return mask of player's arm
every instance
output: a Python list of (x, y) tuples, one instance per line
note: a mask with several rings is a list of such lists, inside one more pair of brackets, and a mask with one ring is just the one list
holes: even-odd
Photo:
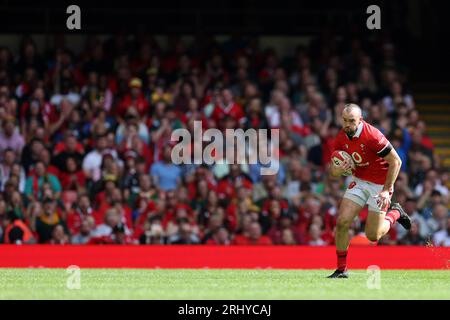
[[(350, 168), (352, 164), (346, 158), (341, 164), (340, 166), (336, 166), (332, 160), (331, 162), (330, 171), (330, 175), (335, 178), (337, 178), (341, 176)], [(332, 152), (336, 150), (343, 150), (343, 147), (338, 135), (334, 144)]]
[(342, 175), (343, 172), (341, 168), (337, 166), (332, 162), (331, 161), (330, 171), (330, 175), (335, 178), (336, 178)]
[(380, 155), (384, 160), (388, 162), (389, 166), (386, 179), (384, 184), (383, 191), (387, 191), (389, 192), (392, 190), (401, 168), (402, 162), (398, 154), (389, 142), (384, 151), (383, 149)]

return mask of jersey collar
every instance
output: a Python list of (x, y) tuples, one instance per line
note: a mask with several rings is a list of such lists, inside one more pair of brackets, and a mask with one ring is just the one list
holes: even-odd
[(354, 137), (359, 138), (363, 129), (363, 122), (362, 120), (358, 126), (357, 130), (354, 136)]

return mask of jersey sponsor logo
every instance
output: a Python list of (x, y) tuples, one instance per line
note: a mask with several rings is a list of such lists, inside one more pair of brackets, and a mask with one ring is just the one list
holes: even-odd
[(361, 163), (363, 160), (361, 156), (358, 152), (353, 152), (352, 155), (351, 155), (354, 161), (357, 166), (368, 166), (369, 164), (369, 162)]
[(362, 158), (357, 152), (353, 152), (352, 155), (353, 160), (358, 164), (362, 162)]

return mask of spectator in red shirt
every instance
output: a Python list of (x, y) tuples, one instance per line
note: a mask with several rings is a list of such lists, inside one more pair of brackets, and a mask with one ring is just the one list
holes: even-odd
[(232, 199), (226, 209), (226, 224), (230, 231), (236, 231), (240, 213), (241, 214), (246, 213), (251, 211), (258, 212), (261, 210), (256, 204), (254, 204), (251, 198), (251, 191), (243, 186), (237, 188), (236, 193), (236, 197)]
[(309, 228), (309, 232), (308, 236), (306, 243), (311, 246), (324, 246), (327, 244), (325, 240), (322, 237), (320, 228), (321, 227), (316, 224), (311, 224)]
[(111, 193), (111, 195), (107, 198), (105, 202), (101, 204), (97, 212), (96, 211), (97, 216), (96, 218), (97, 224), (99, 221), (103, 221), (106, 212), (113, 208), (116, 210), (120, 218), (120, 222), (124, 224), (131, 230), (133, 225), (132, 220), (132, 213), (131, 209), (128, 205), (123, 202), (123, 198), (122, 191), (118, 188), (114, 188)]
[[(301, 234), (294, 228), (292, 218), (286, 215), (280, 217), (276, 224), (272, 225), (271, 229), (269, 230), (267, 234), (271, 239), (274, 244), (291, 244), (291, 242), (294, 244), (303, 244), (303, 238)], [(286, 241), (291, 238), (292, 236), (292, 241), (290, 241)], [(288, 232), (290, 234), (284, 234)]]
[(295, 245), (299, 244), (295, 238), (295, 234), (294, 233), (291, 229), (283, 229), (281, 235), (281, 239), (280, 244), (285, 245)]
[(216, 190), (216, 186), (217, 182), (213, 174), (206, 164), (198, 166), (195, 170), (193, 179), (189, 180), (189, 175), (185, 178), (187, 178), (186, 184), (188, 189), (189, 199), (195, 200), (195, 197), (199, 197), (205, 199), (207, 195), (207, 190)]
[(63, 98), (60, 103), (58, 109), (61, 112), (56, 112), (57, 116), (51, 118), (55, 121), (50, 122), (48, 130), (50, 138), (51, 137), (57, 138), (57, 140), (61, 139), (62, 132), (63, 132), (72, 126), (71, 119), (73, 112), (77, 112), (74, 109), (76, 105), (69, 100), (65, 98)]
[(236, 190), (241, 186), (250, 190), (252, 189), (252, 185), (251, 178), (243, 172), (242, 173), (241, 167), (238, 163), (229, 165), (230, 173), (223, 178), (221, 180), (218, 184), (217, 189), (219, 198), (224, 199), (224, 198), (231, 199), (236, 197)]
[[(97, 215), (91, 204), (90, 197), (86, 194), (82, 194), (78, 199), (77, 204), (74, 209), (69, 212), (67, 216), (67, 226), (69, 230), (72, 235), (79, 233), (81, 226), (83, 221), (90, 217), (93, 218), (97, 216)], [(95, 224), (95, 218), (94, 221)]]
[(20, 109), (20, 116), (22, 129), (24, 133), (27, 142), (32, 136), (33, 129), (39, 126), (43, 127), (46, 131), (50, 123), (57, 121), (57, 113), (54, 106), (49, 103), (45, 98), (45, 94), (43, 88), (38, 87), (35, 90), (31, 98), (23, 103)]
[(412, 141), (416, 146), (420, 146), (424, 148), (430, 153), (431, 153), (434, 148), (434, 145), (431, 139), (427, 134), (426, 131), (426, 127), (423, 121), (419, 121), (417, 125), (414, 129), (411, 134)]
[(189, 104), (191, 99), (195, 98), (195, 95), (194, 84), (190, 82), (186, 81), (184, 81), (184, 82), (180, 84), (180, 91), (174, 101), (174, 109), (177, 114), (181, 115), (186, 113), (189, 109)]
[(78, 142), (76, 137), (73, 132), (68, 130), (65, 134), (64, 140), (58, 143), (54, 148), (53, 153), (52, 164), (58, 168), (64, 168), (67, 162), (66, 163), (68, 157), (74, 158), (79, 165), (82, 163), (85, 152), (83, 145), (79, 142)]
[(199, 235), (200, 231), (196, 221), (194, 217), (188, 213), (188, 209), (180, 205), (177, 205), (174, 215), (167, 216), (167, 214), (163, 219), (162, 224), (165, 228), (169, 236), (174, 235), (179, 229), (181, 222), (185, 221), (189, 223), (194, 234)]
[(321, 203), (319, 199), (317, 199), (314, 195), (310, 195), (305, 197), (303, 201), (303, 205), (299, 209), (299, 217), (297, 221), (297, 227), (299, 228), (299, 232), (303, 234), (307, 233), (309, 229), (310, 224), (312, 223), (313, 217), (320, 214), (321, 207)]
[(84, 192), (85, 188), (86, 180), (83, 170), (81, 170), (80, 165), (76, 161), (76, 159), (72, 157), (68, 157), (66, 160), (66, 164), (64, 170), (60, 174), (59, 178), (60, 178), (61, 185), (64, 191), (68, 191), (68, 190), (80, 192)]
[(52, 233), (52, 237), (49, 242), (50, 244), (54, 244), (59, 245), (69, 244), (69, 238), (67, 234), (66, 234), (63, 226), (61, 225), (56, 225), (53, 229)]
[(216, 123), (216, 127), (220, 127), (223, 119), (227, 116), (232, 117), (239, 125), (244, 123), (245, 119), (245, 115), (243, 110), (241, 106), (234, 101), (232, 91), (226, 88), (221, 91), (221, 99), (219, 103), (215, 107), (213, 112), (211, 116)]
[(132, 78), (129, 83), (130, 93), (125, 96), (120, 102), (117, 109), (117, 114), (120, 119), (122, 119), (121, 123), (122, 122), (127, 110), (131, 107), (135, 108), (138, 112), (140, 117), (145, 120), (148, 115), (149, 111), (149, 102), (145, 98), (142, 92), (142, 81), (138, 78)]
[(236, 236), (233, 242), (233, 244), (238, 245), (271, 245), (272, 243), (271, 239), (267, 236), (266, 235), (262, 235), (262, 231), (261, 226), (260, 224), (256, 222), (252, 222), (249, 227), (249, 232), (248, 236)]
[(110, 207), (105, 213), (103, 217), (103, 223), (97, 225), (93, 232), (93, 236), (89, 242), (90, 243), (96, 243), (111, 242), (110, 236), (116, 226), (123, 225), (126, 233), (131, 235), (131, 231), (121, 222), (122, 218), (121, 214), (116, 207)]
[(334, 147), (335, 140), (338, 132), (339, 132), (339, 128), (334, 123), (326, 122), (325, 122), (320, 132), (320, 134), (322, 145), (322, 166), (324, 166), (330, 163), (331, 159), (331, 154)]
[(214, 231), (211, 238), (209, 238), (206, 242), (207, 245), (230, 245), (231, 243), (230, 236), (228, 230), (224, 227), (220, 227)]

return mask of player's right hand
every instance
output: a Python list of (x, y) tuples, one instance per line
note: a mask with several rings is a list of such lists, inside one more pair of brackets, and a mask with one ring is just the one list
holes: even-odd
[(341, 163), (340, 165), (336, 165), (336, 164), (332, 162), (333, 171), (334, 173), (332, 174), (336, 177), (346, 175), (344, 174), (349, 175), (350, 171), (354, 169), (352, 161), (351, 161), (348, 159), (344, 159)]
[(343, 159), (345, 160), (341, 163), (340, 167), (343, 172), (346, 172), (353, 169), (353, 163), (348, 159)]

